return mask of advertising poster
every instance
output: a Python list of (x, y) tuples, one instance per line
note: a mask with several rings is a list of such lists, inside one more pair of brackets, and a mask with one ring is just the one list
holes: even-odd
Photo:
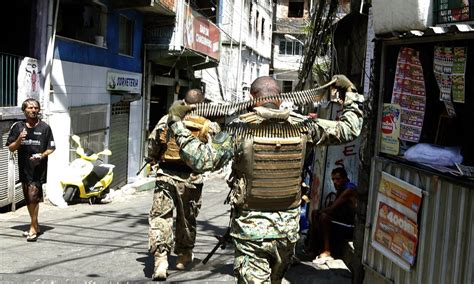
[(452, 80), (451, 77), (453, 65), (454, 62), (452, 48), (448, 47), (436, 46), (434, 49), (434, 73), (440, 92), (440, 101), (450, 101), (451, 99)]
[(411, 48), (401, 48), (398, 55), (391, 103), (400, 105), (400, 128), (399, 139), (406, 141), (418, 143), (420, 138), (422, 129), (426, 104), (426, 98), (423, 71), (417, 51)]
[[(17, 105), (20, 107), (24, 100), (29, 98), (33, 98), (40, 101), (39, 95), (39, 91), (40, 87), (39, 77), (38, 60), (34, 58), (26, 57), (21, 60), (18, 72), (18, 76), (17, 100)], [(40, 100), (41, 105), (43, 103)]]
[(418, 221), (418, 214), (420, 209), (422, 198), (422, 194), (420, 189), (387, 173), (382, 172), (376, 204), (376, 212), (372, 229), (371, 240), (371, 245), (391, 260), (407, 271), (409, 271), (415, 262), (417, 249), (419, 226)]
[(400, 119), (401, 109), (398, 104), (384, 104), (382, 115), (381, 134), (382, 132), (381, 143), (381, 152), (393, 155), (399, 155), (399, 146), (400, 124)]
[(451, 101), (459, 103), (465, 103), (465, 80), (466, 58), (466, 47), (452, 47), (434, 46), (434, 72), (437, 83), (440, 90), (440, 101)]
[(461, 103), (465, 103), (465, 82), (466, 60), (466, 48), (462, 47), (454, 47), (454, 56), (452, 80), (452, 94), (453, 102)]

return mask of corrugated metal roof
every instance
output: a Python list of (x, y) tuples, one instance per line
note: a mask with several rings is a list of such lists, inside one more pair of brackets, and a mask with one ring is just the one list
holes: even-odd
[(378, 35), (377, 34), (377, 38), (382, 39), (404, 39), (425, 37), (443, 35), (457, 34), (468, 33), (474, 32), (474, 26), (469, 24), (452, 24), (444, 26), (434, 26), (430, 27), (425, 30), (412, 30), (405, 32), (397, 32), (395, 31), (388, 34)]

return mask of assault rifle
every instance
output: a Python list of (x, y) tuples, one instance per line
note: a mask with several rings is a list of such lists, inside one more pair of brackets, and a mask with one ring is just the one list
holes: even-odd
[(221, 247), (221, 249), (225, 249), (227, 243), (231, 241), (230, 231), (230, 227), (228, 227), (224, 235), (220, 236), (219, 235), (215, 235), (215, 236), (218, 240), (218, 242), (215, 246), (206, 257), (206, 258), (201, 261), (203, 262), (201, 263), (206, 264), (219, 247)]
[(137, 172), (136, 175), (139, 175), (140, 173), (145, 167), (147, 165), (151, 162), (152, 162), (152, 159), (147, 157), (145, 157), (144, 160), (145, 163), (143, 165)]

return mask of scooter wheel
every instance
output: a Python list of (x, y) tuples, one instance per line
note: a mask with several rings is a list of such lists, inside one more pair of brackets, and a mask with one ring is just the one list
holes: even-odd
[(73, 186), (67, 186), (65, 190), (63, 195), (63, 199), (67, 202), (71, 202), (73, 200), (77, 190), (77, 188)]

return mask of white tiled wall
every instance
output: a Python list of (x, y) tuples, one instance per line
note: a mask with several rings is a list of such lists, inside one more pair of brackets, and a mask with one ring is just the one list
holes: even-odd
[[(110, 110), (111, 94), (106, 90), (107, 74), (108, 71), (122, 72), (123, 71), (102, 67), (55, 60), (53, 66), (51, 82), (54, 90), (54, 95), (50, 98), (48, 120), (52, 128), (57, 145), (57, 149), (51, 157), (48, 179), (51, 183), (53, 187), (59, 186), (59, 179), (57, 173), (61, 173), (67, 166), (69, 162), (69, 145), (70, 141), (69, 136), (71, 131), (69, 109), (73, 107), (90, 105), (107, 104)], [(143, 128), (142, 107), (142, 101), (132, 102), (130, 111), (129, 140), (129, 180), (133, 181), (134, 175), (142, 162), (141, 151), (143, 141), (142, 132)], [(106, 125), (110, 126), (110, 120)]]

